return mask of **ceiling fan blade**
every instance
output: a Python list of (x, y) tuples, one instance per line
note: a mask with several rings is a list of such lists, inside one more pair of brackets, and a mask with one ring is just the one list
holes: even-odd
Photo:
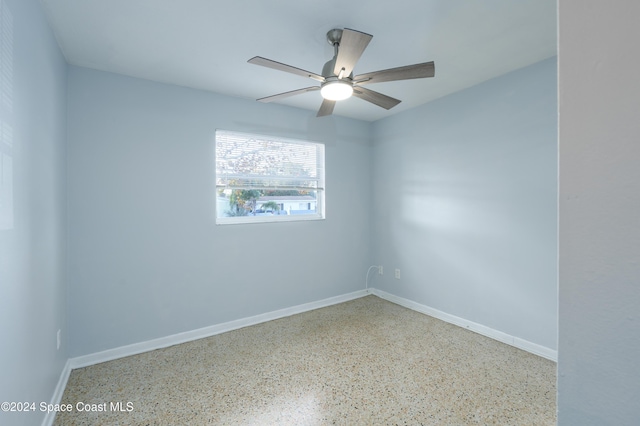
[(336, 102), (337, 101), (333, 101), (325, 99), (324, 99), (319, 110), (317, 114), (317, 117), (321, 117), (331, 115), (333, 112)]
[(355, 65), (368, 45), (372, 38), (372, 35), (345, 28), (342, 33), (335, 65), (334, 70), (334, 75), (340, 75), (341, 70), (344, 68), (343, 75), (346, 77), (350, 75)]
[(325, 82), (325, 78), (317, 74), (298, 68), (275, 61), (261, 57), (257, 56), (248, 60), (248, 63), (250, 63), (294, 74), (304, 77), (308, 77), (321, 82)]
[(262, 98), (256, 100), (258, 101), (266, 103), (275, 101), (296, 95), (312, 91), (320, 90), (320, 86), (312, 86), (314, 87), (309, 87), (292, 91), (282, 93)]
[(358, 84), (362, 85), (382, 82), (423, 78), (434, 77), (435, 73), (434, 61), (422, 63), (373, 72), (372, 72), (355, 76), (353, 80)]
[(392, 108), (401, 102), (400, 100), (382, 94), (359, 86), (355, 86), (354, 89), (353, 95), (359, 98), (372, 103), (388, 110)]

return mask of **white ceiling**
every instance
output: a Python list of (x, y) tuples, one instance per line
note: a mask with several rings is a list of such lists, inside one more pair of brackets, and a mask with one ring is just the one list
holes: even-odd
[[(372, 34), (373, 38), (354, 70), (356, 74), (434, 60), (436, 72), (435, 78), (381, 83), (367, 87), (403, 101), (390, 112), (355, 97), (338, 103), (333, 114), (372, 121), (397, 113), (525, 66), (556, 55), (556, 0), (328, 0), (318, 1), (296, 0), (41, 0), (63, 52), (70, 64), (250, 99), (254, 99), (317, 84), (314, 80), (246, 63), (252, 56), (261, 56), (320, 74), (323, 64), (332, 57), (332, 48), (326, 41), (325, 33), (332, 28), (349, 28)], [(320, 92), (311, 92), (284, 100), (278, 103), (316, 111), (321, 106)]]

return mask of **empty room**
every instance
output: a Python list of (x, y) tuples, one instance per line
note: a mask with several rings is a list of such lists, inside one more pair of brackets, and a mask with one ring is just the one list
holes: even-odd
[(0, 0), (0, 425), (325, 425), (469, 425), (633, 425), (640, 416), (640, 377), (634, 361), (640, 349), (640, 199), (639, 88), (636, 81), (639, 5), (632, 1), (531, 0), (352, 2), (165, 0)]

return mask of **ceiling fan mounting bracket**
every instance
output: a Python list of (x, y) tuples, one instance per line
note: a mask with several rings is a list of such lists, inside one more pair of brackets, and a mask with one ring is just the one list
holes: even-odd
[(341, 40), (343, 31), (342, 29), (333, 29), (327, 32), (327, 42), (332, 46), (336, 45), (334, 44), (339, 44)]

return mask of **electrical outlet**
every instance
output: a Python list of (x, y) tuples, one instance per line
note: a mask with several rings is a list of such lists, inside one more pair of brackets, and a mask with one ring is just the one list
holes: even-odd
[(380, 265), (378, 267), (378, 273), (379, 275), (383, 275), (383, 267), (384, 266)]
[(57, 350), (59, 350), (61, 345), (61, 331), (59, 328), (56, 335), (57, 343)]
[(395, 277), (396, 279), (400, 279), (401, 278), (401, 274), (400, 269), (395, 269)]

